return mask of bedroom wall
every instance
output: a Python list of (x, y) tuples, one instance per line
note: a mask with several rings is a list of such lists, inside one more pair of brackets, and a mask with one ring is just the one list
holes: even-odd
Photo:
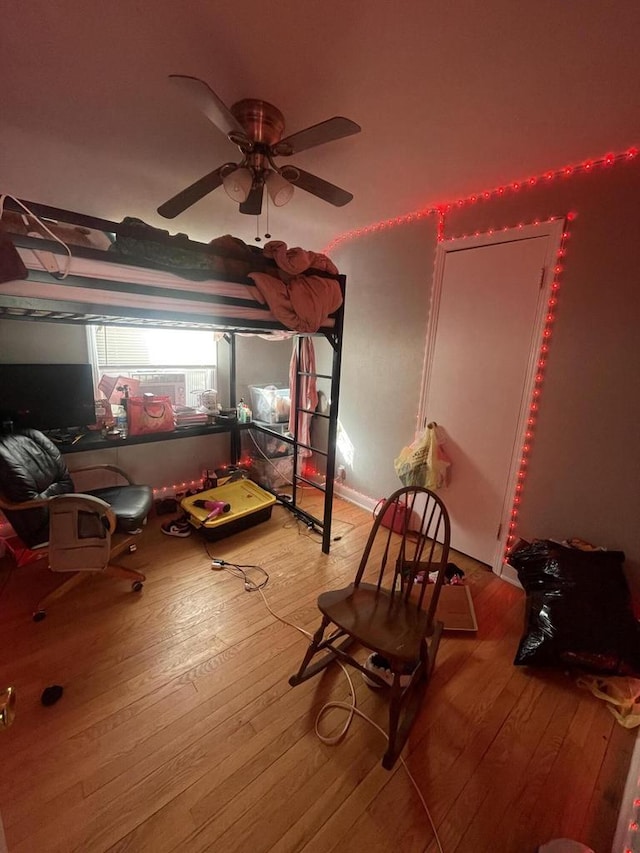
[(81, 363), (87, 361), (86, 333), (84, 327), (51, 323), (45, 324), (29, 321), (0, 319), (0, 362), (5, 363), (66, 363)]
[[(638, 368), (640, 361), (640, 262), (637, 248), (640, 231), (640, 163), (638, 159), (514, 192), (507, 191), (502, 198), (453, 209), (446, 219), (447, 237), (499, 228), (576, 211), (570, 230), (555, 325), (530, 466), (521, 506), (519, 534), (525, 537), (580, 537), (606, 547), (624, 549), (635, 593), (640, 595), (640, 527), (636, 519), (640, 505), (640, 466)], [(394, 228), (347, 244), (333, 254), (340, 268), (349, 275), (341, 415), (358, 448), (352, 480), (358, 489), (373, 498), (397, 485), (392, 466), (393, 453), (413, 434), (420, 381), (414, 365), (421, 363), (424, 343), (424, 317), (431, 284), (435, 239), (434, 228), (413, 225)], [(374, 383), (375, 395), (364, 390)]]
[(640, 529), (637, 519), (640, 502), (640, 446), (637, 439), (640, 414), (638, 383), (640, 308), (638, 237), (640, 230), (640, 163), (637, 159), (550, 183), (454, 213), (447, 220), (447, 233), (453, 235), (575, 211), (576, 219), (569, 224), (569, 238), (553, 336), (529, 474), (521, 506), (521, 534), (526, 537), (539, 536), (559, 537), (577, 536), (610, 548), (620, 548), (627, 553), (627, 564), (640, 593)]
[(401, 228), (388, 229), (356, 240), (334, 250), (331, 255), (341, 272), (347, 275), (345, 307), (345, 323), (339, 417), (345, 440), (353, 445), (353, 460), (351, 465), (342, 452), (338, 461), (346, 465), (346, 487), (371, 498), (386, 496), (400, 486), (392, 463), (403, 446), (413, 440), (415, 432), (436, 233), (436, 223), (431, 219), (424, 219)]

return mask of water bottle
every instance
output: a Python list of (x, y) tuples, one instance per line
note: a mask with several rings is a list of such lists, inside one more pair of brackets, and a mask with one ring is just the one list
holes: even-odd
[(117, 410), (116, 417), (116, 427), (120, 432), (120, 437), (125, 440), (128, 436), (128, 422), (126, 410), (123, 405), (119, 405)]

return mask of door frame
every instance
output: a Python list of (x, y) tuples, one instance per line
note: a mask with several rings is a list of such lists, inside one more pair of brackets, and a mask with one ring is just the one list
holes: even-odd
[[(447, 253), (536, 238), (547, 237), (547, 250), (540, 281), (539, 293), (536, 305), (525, 378), (523, 385), (517, 425), (501, 513), (500, 536), (496, 538), (496, 547), (491, 568), (496, 574), (513, 583), (518, 583), (515, 572), (506, 566), (503, 560), (510, 528), (511, 513), (520, 467), (521, 454), (535, 383), (535, 379), (545, 323), (555, 275), (555, 269), (565, 227), (565, 218), (561, 217), (535, 224), (506, 229), (497, 232), (489, 231), (468, 237), (454, 238), (440, 242), (436, 249), (432, 290), (428, 317), (417, 423), (417, 433), (425, 430), (428, 419), (427, 410), (440, 307)], [(451, 476), (455, 478), (455, 466), (451, 467)], [(446, 505), (446, 493), (442, 496)]]

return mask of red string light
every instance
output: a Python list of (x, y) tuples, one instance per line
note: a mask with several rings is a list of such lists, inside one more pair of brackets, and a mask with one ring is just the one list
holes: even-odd
[[(435, 215), (441, 216), (455, 207), (459, 208), (491, 199), (495, 197), (503, 197), (510, 192), (517, 192), (524, 187), (533, 187), (542, 181), (549, 182), (556, 179), (564, 178), (582, 173), (589, 174), (598, 168), (610, 167), (616, 164), (635, 159), (639, 152), (638, 147), (632, 147), (623, 152), (616, 153), (608, 152), (600, 157), (577, 164), (569, 164), (557, 169), (547, 170), (540, 175), (513, 181), (495, 188), (473, 193), (464, 198), (427, 206), (418, 210), (345, 232), (331, 240), (322, 251), (327, 254), (346, 241), (396, 226), (403, 225), (428, 216)], [(566, 217), (570, 220), (576, 214), (570, 214)]]
[(569, 236), (566, 226), (563, 232), (554, 267), (554, 275), (550, 287), (551, 295), (547, 301), (548, 311), (545, 317), (545, 323), (542, 334), (537, 364), (537, 372), (535, 376), (530, 406), (530, 414), (527, 420), (527, 427), (521, 450), (521, 456), (511, 513), (513, 519), (509, 526), (503, 562), (507, 564), (509, 552), (516, 540), (516, 518), (523, 488), (523, 481), (526, 477), (536, 422), (534, 416), (538, 409), (544, 381), (547, 356), (549, 349), (549, 341), (552, 335), (552, 325), (555, 319), (555, 312), (557, 305), (557, 293), (560, 286), (559, 277), (563, 270), (563, 266), (558, 263), (558, 258), (566, 256), (566, 242)]
[(168, 492), (179, 492), (184, 488), (197, 486), (202, 488), (203, 482), (202, 478), (196, 480), (186, 481), (181, 484), (175, 484), (154, 488), (153, 491), (154, 496), (165, 494)]
[[(459, 208), (489, 200), (494, 197), (502, 197), (509, 191), (516, 192), (525, 187), (534, 187), (541, 181), (548, 181), (580, 174), (589, 174), (599, 167), (610, 167), (616, 164), (635, 159), (639, 152), (638, 147), (632, 147), (623, 152), (606, 154), (601, 157), (576, 164), (569, 164), (557, 169), (547, 170), (540, 175), (513, 181), (508, 184), (474, 193), (465, 198), (439, 204), (343, 233), (332, 240), (322, 251), (327, 254), (343, 243), (355, 238), (398, 225), (406, 224), (431, 215), (438, 215), (437, 241), (441, 242), (447, 239), (461, 239), (457, 237), (444, 238), (444, 216), (455, 206)], [(566, 242), (571, 237), (567, 226), (562, 234), (561, 243), (557, 255), (548, 307), (537, 364), (539, 372), (545, 368), (549, 342), (552, 336), (552, 325), (557, 304), (557, 293), (560, 286), (558, 279), (564, 269), (560, 261), (566, 256)], [(520, 464), (512, 507), (512, 517), (517, 517), (517, 506), (520, 502), (528, 455), (536, 423), (536, 415), (544, 376), (540, 373), (536, 376)], [(515, 525), (512, 521), (507, 539), (505, 557), (515, 540)], [(565, 215), (568, 223), (574, 221), (577, 215), (574, 210)], [(530, 224), (539, 225), (541, 220), (536, 219)], [(522, 229), (525, 223), (518, 223), (515, 227)], [(495, 229), (491, 228), (486, 233), (493, 234)], [(640, 806), (640, 798), (633, 803)], [(481, 236), (477, 230), (473, 236)], [(462, 235), (463, 240), (469, 235)], [(553, 215), (550, 220), (558, 218)]]

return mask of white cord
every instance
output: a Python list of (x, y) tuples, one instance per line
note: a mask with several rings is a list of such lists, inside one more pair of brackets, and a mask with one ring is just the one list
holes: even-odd
[[(327, 745), (334, 745), (340, 742), (346, 734), (355, 714), (368, 722), (388, 740), (386, 732), (372, 720), (356, 707), (356, 698), (355, 689), (350, 675), (342, 661), (337, 661), (345, 674), (348, 682), (351, 694), (351, 703), (336, 701), (329, 702), (320, 709), (315, 721), (315, 732), (319, 739)], [(321, 734), (319, 730), (319, 724), (322, 717), (332, 708), (340, 708), (348, 711), (348, 717), (342, 729), (337, 735), (330, 737)], [(417, 793), (430, 824), (440, 853), (444, 853), (435, 825), (423, 796), (403, 757), (400, 755), (400, 761)], [(311, 640), (314, 636), (309, 632), (275, 613), (270, 606), (262, 589), (258, 588), (264, 603), (270, 613), (279, 621), (293, 628)]]
[[(6, 194), (0, 195), (0, 218), (1, 220), (4, 212), (4, 203), (7, 198), (11, 199), (28, 213), (55, 241), (62, 245), (67, 253), (65, 268), (63, 271), (59, 270), (58, 274), (61, 279), (66, 278), (69, 274), (72, 255), (70, 248), (65, 242), (54, 234), (43, 221), (39, 218), (21, 201), (12, 195)], [(39, 251), (33, 250), (37, 257)]]

